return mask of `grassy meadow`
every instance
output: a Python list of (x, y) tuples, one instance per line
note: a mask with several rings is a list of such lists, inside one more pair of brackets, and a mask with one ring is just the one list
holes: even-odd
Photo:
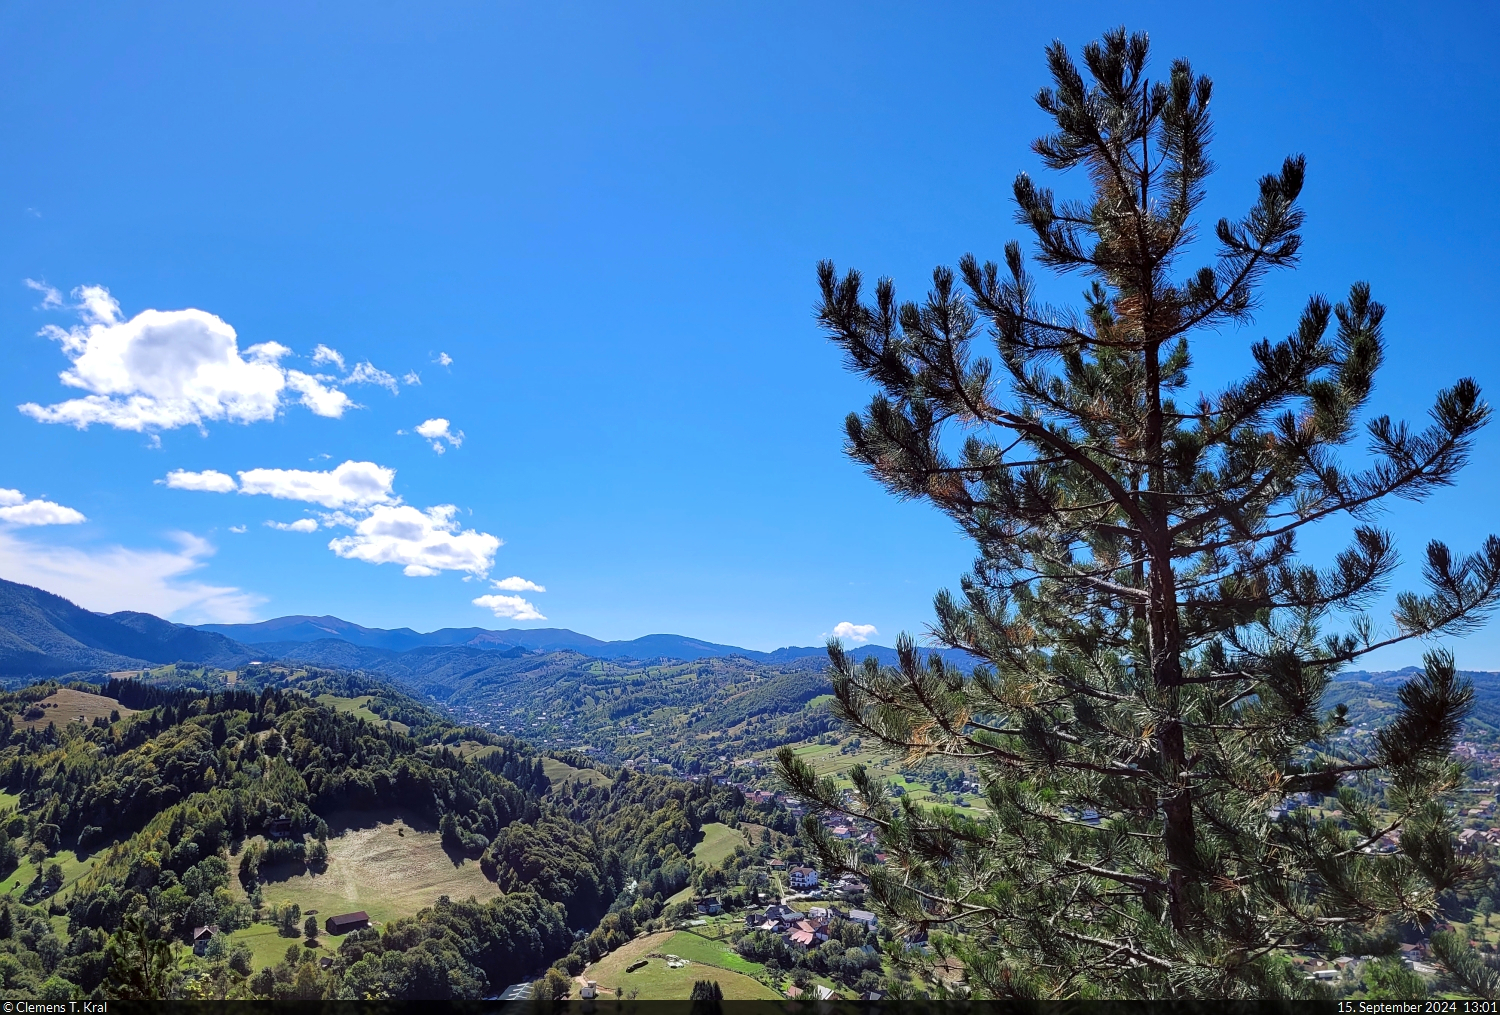
[(314, 699), (322, 704), (339, 712), (348, 713), (377, 725), (382, 725), (397, 732), (404, 734), (409, 732), (409, 728), (403, 723), (382, 718), (369, 710), (368, 706), (374, 696), (366, 695), (353, 698), (339, 696), (331, 694), (323, 694)]
[[(635, 939), (585, 969), (578, 980), (593, 980), (608, 991), (605, 997), (630, 996), (632, 991), (641, 999), (660, 1000), (684, 1000), (690, 998), (694, 982), (704, 979), (718, 981), (726, 1000), (772, 1000), (781, 998), (780, 993), (747, 974), (764, 968), (745, 961), (727, 947), (686, 932), (666, 931)], [(686, 967), (670, 969), (664, 958), (651, 956), (673, 954), (690, 961)], [(646, 967), (626, 973), (626, 967), (642, 959), (647, 961)], [(730, 962), (739, 962), (739, 970)]]
[(693, 858), (707, 866), (717, 866), (732, 853), (736, 845), (747, 845), (744, 831), (716, 822), (703, 824), (701, 831), (702, 838), (696, 845), (692, 854)]
[[(325, 871), (314, 872), (290, 865), (261, 867), (261, 893), (267, 907), (292, 902), (300, 906), (304, 915), (316, 915), (320, 925), (330, 916), (360, 910), (367, 912), (374, 926), (416, 913), (446, 895), (454, 899), (476, 898), (483, 901), (501, 894), (497, 886), (484, 876), (477, 861), (451, 857), (443, 847), (437, 829), (393, 811), (382, 815), (357, 814), (333, 815), (329, 820), (334, 834), (328, 839), (329, 861)], [(274, 927), (263, 923), (235, 933), (231, 940), (250, 943), (257, 967), (279, 961), (294, 939), (279, 937)], [(335, 951), (341, 938), (320, 933), (320, 947)], [(245, 893), (236, 878), (230, 888), (242, 899)]]
[(97, 718), (108, 718), (112, 711), (118, 711), (122, 718), (134, 714), (135, 710), (123, 707), (115, 699), (96, 694), (78, 691), (68, 688), (61, 688), (37, 702), (44, 714), (38, 718), (21, 720), (16, 724), (20, 728), (44, 727), (52, 722), (60, 727), (72, 722), (90, 723)]
[[(794, 753), (811, 767), (820, 778), (832, 776), (839, 788), (853, 788), (847, 772), (856, 765), (863, 764), (871, 775), (901, 789), (915, 801), (923, 803), (936, 803), (953, 806), (946, 793), (939, 799), (931, 792), (930, 784), (919, 779), (908, 779), (900, 773), (895, 759), (888, 755), (862, 750), (850, 753), (842, 753), (840, 745), (811, 743), (794, 748)], [(986, 800), (981, 794), (965, 793), (958, 795), (965, 801), (966, 809), (978, 814), (987, 813)]]
[(542, 761), (544, 773), (555, 788), (566, 782), (579, 782), (599, 786), (606, 786), (611, 784), (609, 777), (602, 772), (592, 769), (578, 769), (552, 757), (544, 757)]
[[(63, 885), (58, 894), (64, 893), (94, 865), (94, 857), (90, 856), (80, 859), (74, 851), (65, 849), (44, 860), (43, 867), (56, 863), (61, 867), (63, 874)], [(0, 885), (0, 894), (21, 894), (36, 877), (38, 869), (28, 860), (22, 859), (19, 865)]]

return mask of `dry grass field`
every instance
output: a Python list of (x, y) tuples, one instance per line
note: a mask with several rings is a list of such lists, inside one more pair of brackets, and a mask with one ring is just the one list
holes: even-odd
[(443, 849), (437, 828), (396, 813), (349, 812), (330, 816), (329, 863), (324, 871), (316, 873), (293, 867), (262, 867), (262, 895), (267, 905), (294, 902), (320, 918), (363, 909), (377, 925), (413, 914), (445, 895), (457, 900), (475, 897), (483, 901), (501, 894), (496, 885), (485, 877), (475, 860), (456, 861)]
[[(115, 699), (62, 687), (37, 703), (42, 715), (23, 719), (17, 724), (24, 728), (44, 727), (49, 723), (55, 723), (60, 727), (72, 722), (90, 723), (96, 718), (108, 718), (112, 711), (118, 711), (122, 718), (134, 714), (135, 710), (123, 707)], [(28, 708), (26, 715), (32, 714)]]

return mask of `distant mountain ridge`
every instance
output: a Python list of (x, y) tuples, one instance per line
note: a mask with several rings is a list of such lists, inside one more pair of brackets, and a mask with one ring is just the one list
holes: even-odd
[[(785, 647), (768, 653), (671, 634), (652, 634), (637, 639), (607, 642), (566, 629), (522, 629), (448, 628), (422, 634), (407, 627), (391, 630), (364, 627), (332, 616), (289, 616), (252, 624), (180, 625), (142, 612), (95, 613), (47, 591), (0, 578), (0, 677), (42, 677), (89, 671), (110, 671), (181, 662), (233, 668), (256, 659), (285, 659), (309, 664), (394, 672), (420, 670), (439, 654), (450, 660), (469, 658), (474, 669), (490, 665), (486, 660), (532, 653), (570, 652), (597, 659), (694, 662), (702, 659), (740, 657), (756, 663), (799, 668), (822, 666), (827, 654), (823, 646)], [(872, 655), (884, 664), (896, 661), (896, 650), (881, 646), (854, 646), (849, 650), (857, 660)], [(969, 668), (975, 660), (966, 653), (950, 650), (923, 650), (939, 652), (947, 661)], [(408, 652), (419, 655), (403, 661), (400, 657)]]
[[(736, 656), (767, 664), (784, 664), (801, 660), (826, 658), (825, 646), (790, 647), (764, 652), (671, 634), (654, 634), (631, 640), (604, 641), (566, 629), (547, 628), (494, 630), (482, 628), (446, 628), (423, 634), (409, 628), (389, 629), (368, 628), (331, 616), (289, 616), (252, 624), (219, 624), (197, 625), (196, 630), (219, 634), (249, 646), (274, 645), (282, 652), (291, 644), (324, 642), (331, 639), (361, 648), (400, 653), (418, 649), (468, 647), (490, 650), (521, 649), (532, 652), (571, 651), (596, 658), (649, 660), (672, 659), (685, 661)], [(896, 650), (882, 646), (854, 646), (849, 651), (858, 658), (873, 654), (883, 663), (895, 662)], [(940, 650), (946, 660), (969, 668), (975, 660), (964, 652)]]
[[(411, 677), (434, 670), (479, 672), (503, 660), (538, 653), (574, 653), (596, 659), (693, 662), (706, 659), (739, 657), (759, 664), (800, 669), (821, 668), (827, 656), (822, 646), (790, 647), (764, 652), (672, 634), (654, 634), (631, 640), (604, 641), (563, 628), (520, 629), (447, 628), (422, 634), (410, 628), (372, 629), (332, 616), (288, 616), (252, 624), (180, 625), (142, 612), (95, 613), (42, 589), (0, 579), (0, 677), (47, 677), (87, 671), (111, 671), (184, 661), (232, 669), (256, 659), (279, 659), (313, 665), (370, 670)], [(1418, 671), (1414, 666), (1392, 671), (1346, 671), (1336, 679), (1394, 686)], [(849, 648), (856, 660), (872, 656), (885, 665), (897, 661), (894, 648), (868, 645)], [(1500, 691), (1500, 672), (1464, 671), (1480, 688)], [(967, 670), (976, 660), (966, 652), (924, 648)]]

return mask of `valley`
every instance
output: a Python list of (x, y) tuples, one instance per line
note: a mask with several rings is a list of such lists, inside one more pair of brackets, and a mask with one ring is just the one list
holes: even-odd
[[(509, 643), (381, 647), (325, 638), (241, 646), (219, 630), (176, 634), (136, 613), (108, 628), (35, 594), (0, 586), (27, 629), (0, 640), (7, 690), (0, 694), (0, 913), (27, 929), (0, 944), (23, 969), (0, 994), (70, 998), (110, 995), (115, 955), (169, 946), (176, 958), (162, 989), (189, 997), (471, 997), (533, 979), (535, 992), (645, 999), (687, 998), (700, 979), (715, 980), (726, 1000), (947, 989), (898, 969), (883, 950), (900, 943), (892, 928), (850, 924), (868, 903), (858, 881), (794, 889), (790, 873), (818, 860), (800, 822), (809, 807), (778, 781), (773, 756), (783, 747), (840, 791), (850, 789), (849, 769), (861, 764), (897, 798), (984, 820), (994, 807), (971, 768), (932, 762), (912, 764), (872, 750), (835, 724), (828, 711), (830, 685), (819, 657), (602, 658), (571, 648), (531, 650)], [(1500, 841), (1493, 800), (1500, 791), (1500, 675), (1470, 674), (1478, 696), (1458, 753), (1469, 761), (1474, 796), (1462, 814), (1468, 843)], [(1348, 673), (1330, 688), (1324, 707), (1345, 707), (1350, 727), (1334, 746), (1358, 751), (1396, 708), (1403, 674)], [(814, 831), (877, 862), (873, 825), (827, 816)], [(1321, 821), (1348, 822), (1331, 796), (1301, 801)], [(1453, 917), (1480, 912), (1480, 889), (1452, 894)], [(329, 917), (363, 913), (368, 926), (329, 932)], [(50, 662), (22, 673), (35, 646), (59, 648)], [(1474, 917), (1475, 940), (1500, 945), (1500, 932)], [(801, 908), (758, 929), (783, 899)], [(200, 658), (163, 659), (183, 647), (201, 649)], [(132, 938), (137, 916), (156, 929)]]

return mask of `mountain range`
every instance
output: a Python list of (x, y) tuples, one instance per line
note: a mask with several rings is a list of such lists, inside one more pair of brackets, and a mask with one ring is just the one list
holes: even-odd
[[(423, 634), (408, 628), (388, 629), (368, 628), (334, 617), (289, 616), (252, 624), (207, 624), (194, 629), (222, 635), (248, 646), (270, 644), (318, 642), (332, 638), (359, 647), (402, 653), (413, 649), (464, 646), (486, 649), (521, 649), (537, 652), (572, 651), (597, 658), (672, 659), (687, 661), (712, 657), (740, 656), (760, 662), (783, 662), (810, 656), (824, 657), (826, 650), (821, 647), (787, 647), (768, 653), (671, 634), (655, 634), (628, 641), (604, 641), (562, 628), (492, 630), (483, 628), (446, 628)], [(894, 651), (871, 645), (871, 651)]]
[[(151, 664), (186, 662), (229, 668), (257, 660), (281, 659), (308, 664), (396, 672), (430, 669), (435, 656), (448, 666), (455, 658), (487, 665), (486, 659), (538, 653), (568, 652), (599, 659), (649, 661), (740, 657), (756, 663), (794, 667), (821, 666), (827, 655), (824, 647), (790, 647), (764, 652), (671, 634), (655, 634), (628, 641), (604, 641), (564, 629), (522, 629), (446, 628), (425, 634), (404, 627), (392, 630), (365, 627), (334, 617), (289, 616), (252, 624), (180, 625), (141, 612), (94, 613), (45, 590), (0, 579), (0, 678), (57, 676), (74, 672), (123, 670)], [(857, 659), (872, 655), (885, 664), (896, 660), (896, 650), (881, 646), (856, 646), (850, 651)], [(933, 650), (966, 669), (974, 661), (965, 652)]]
[[(672, 661), (686, 663), (740, 660), (774, 679), (775, 673), (819, 673), (827, 662), (823, 647), (790, 647), (763, 652), (671, 634), (655, 634), (632, 640), (604, 641), (565, 629), (521, 629), (447, 628), (423, 634), (408, 628), (371, 629), (334, 617), (289, 616), (252, 624), (180, 625), (142, 612), (95, 613), (42, 589), (0, 579), (0, 679), (9, 682), (79, 673), (106, 673), (181, 662), (233, 669), (254, 661), (273, 661), (379, 673), (415, 691), (452, 704), (491, 702), (500, 687), (518, 682), (537, 682), (536, 693), (564, 672), (585, 672), (590, 658), (617, 661), (631, 670)], [(1381, 698), (1417, 671), (1409, 667), (1385, 672), (1346, 671), (1338, 676), (1341, 698), (1365, 692)], [(1468, 672), (1486, 706), (1482, 720), (1500, 726), (1500, 673)], [(890, 663), (897, 657), (893, 648), (858, 645), (850, 654)], [(940, 650), (947, 661), (968, 669), (974, 660), (964, 652)]]

